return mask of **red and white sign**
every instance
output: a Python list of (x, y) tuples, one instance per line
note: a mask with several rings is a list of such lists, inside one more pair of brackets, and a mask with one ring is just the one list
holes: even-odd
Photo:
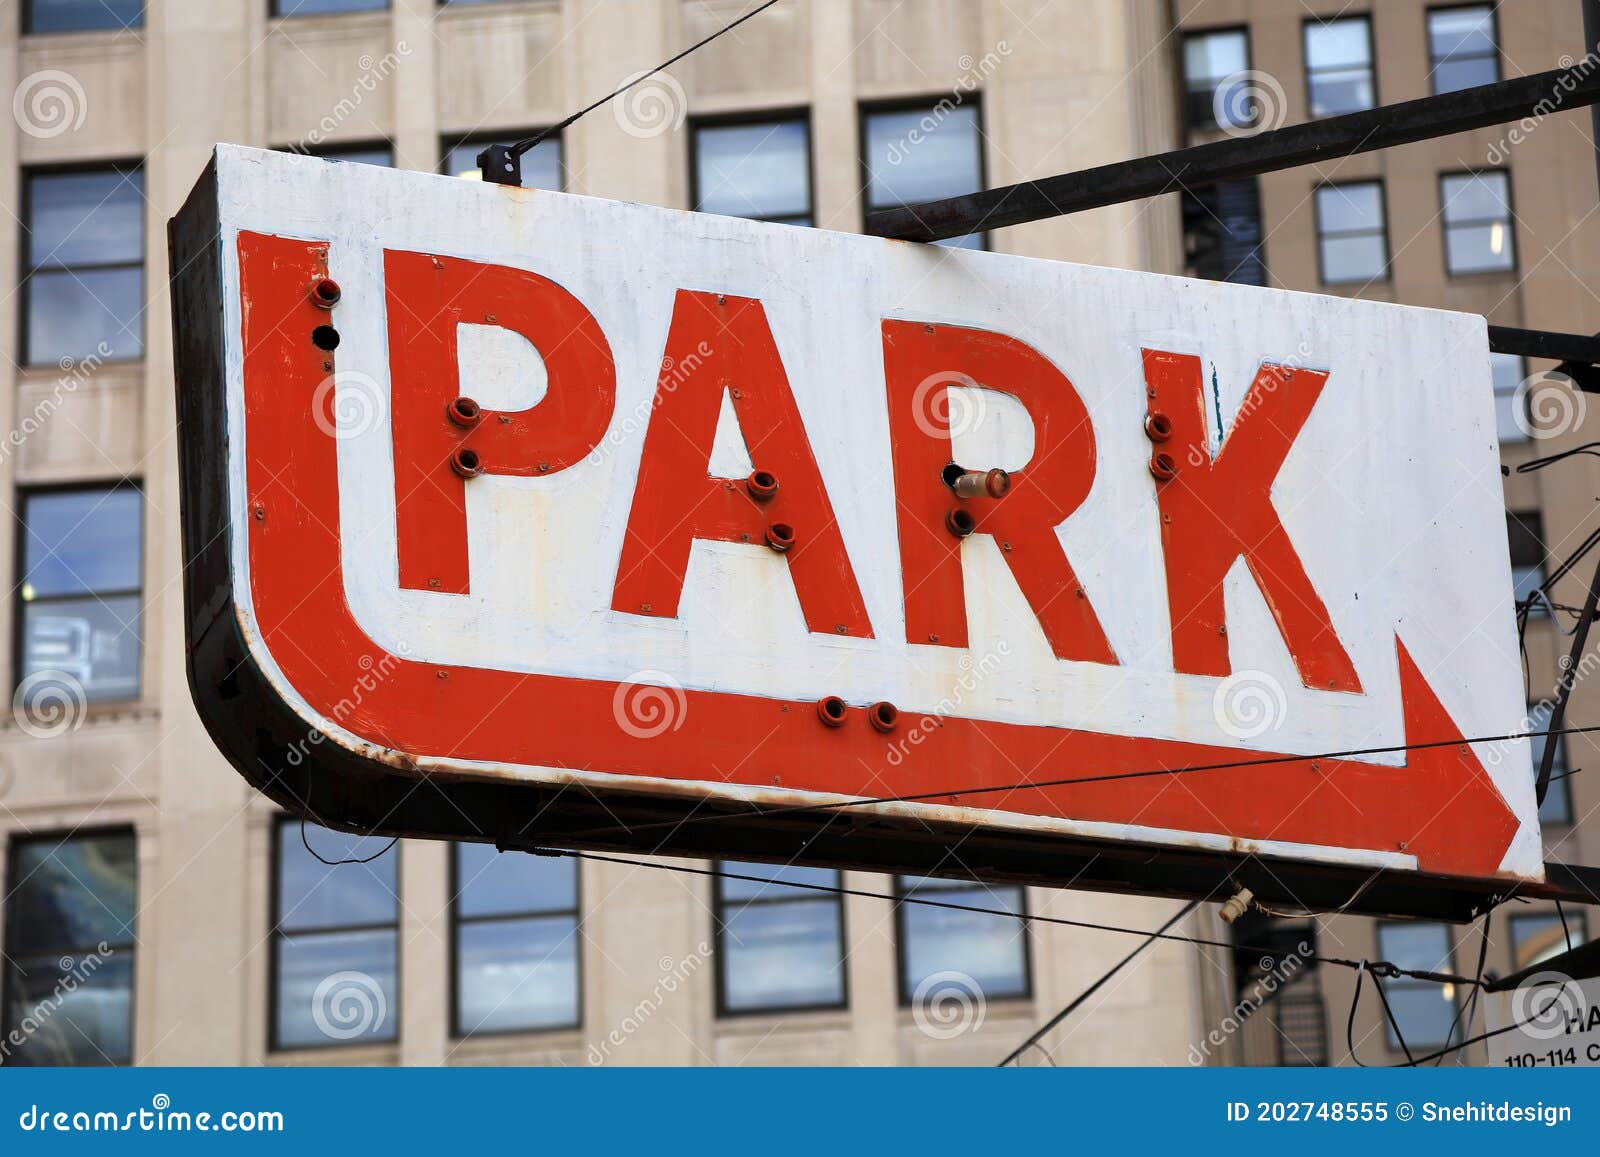
[[(442, 783), (508, 781), (790, 806), (866, 797), (920, 797), (877, 809), (892, 823), (946, 822), (1397, 871), (1537, 880), (1543, 873), (1527, 743), (1464, 744), (1461, 739), (1524, 729), (1484, 319), (1480, 317), (901, 243), (222, 146), (215, 173), (225, 424), (230, 596), (250, 658), (320, 742)], [(1299, 757), (1408, 744), (1432, 746), (1341, 758)]]

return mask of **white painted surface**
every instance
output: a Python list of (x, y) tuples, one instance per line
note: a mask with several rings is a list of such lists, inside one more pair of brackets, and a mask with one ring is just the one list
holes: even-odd
[[(1524, 725), (1485, 328), (1482, 317), (877, 240), (222, 146), (219, 156), (229, 334), (238, 333), (236, 234), (240, 228), (331, 241), (331, 272), (341, 285), (339, 369), (389, 388), (381, 251), (404, 248), (527, 268), (560, 283), (596, 315), (617, 360), (617, 403), (610, 435), (585, 463), (542, 478), (483, 477), (469, 486), (470, 596), (398, 589), (391, 431), (386, 419), (339, 444), (347, 595), (356, 617), (377, 642), (423, 661), (614, 679), (661, 670), (684, 686), (809, 699), (833, 692), (859, 703), (886, 698), (915, 713), (948, 701), (971, 666), (1006, 648), (999, 672), (958, 693), (960, 715), (1302, 753), (1404, 742), (1394, 643), (1398, 632), (1466, 736), (1520, 731)], [(977, 536), (964, 547), (971, 643), (968, 651), (905, 644), (879, 323), (890, 317), (994, 328), (1047, 355), (1074, 383), (1093, 419), (1100, 461), (1093, 493), (1058, 531), (1123, 665), (1113, 667), (1056, 661), (993, 542)], [(760, 547), (697, 542), (676, 621), (612, 613), (611, 592), (676, 289), (754, 296), (763, 302), (873, 624), (875, 640), (808, 635), (783, 560)], [(1243, 745), (1220, 727), (1213, 706), (1219, 680), (1173, 673), (1157, 507), (1147, 463), (1141, 347), (1197, 354), (1218, 383), (1220, 412), (1232, 416), (1264, 359), (1327, 370), (1331, 378), (1274, 487), (1274, 503), (1362, 679), (1363, 696), (1304, 689), (1264, 601), (1242, 565), (1228, 577), (1229, 638), (1234, 672), (1263, 671), (1284, 690), (1282, 722)], [(463, 391), (490, 405), (530, 404), (543, 388), (536, 356), (520, 339), (466, 334)], [(1502, 868), (1537, 876), (1541, 859), (1526, 743), (1478, 749), (1523, 826)], [(975, 463), (1022, 467), (1033, 450), (1030, 423), (1008, 396), (972, 390), (985, 418), (956, 444)], [(240, 361), (237, 346), (228, 350), (232, 476), (242, 478)], [(738, 461), (742, 448), (725, 412), (715, 460)], [(235, 539), (239, 605), (250, 606), (242, 535)], [(234, 519), (243, 524), (243, 491), (235, 490)]]
[(1535, 974), (1513, 991), (1488, 994), (1485, 998), (1487, 1030), (1493, 1034), (1486, 1040), (1490, 1065), (1535, 1068), (1600, 1067), (1600, 978), (1576, 981), (1556, 971)]

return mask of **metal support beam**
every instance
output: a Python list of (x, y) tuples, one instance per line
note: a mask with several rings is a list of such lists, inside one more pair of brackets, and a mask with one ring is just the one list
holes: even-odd
[(865, 232), (875, 236), (931, 242), (1164, 194), (1183, 188), (1312, 164), (1494, 125), (1600, 104), (1600, 69), (1588, 56), (1573, 66), (1439, 95), (1038, 180), (869, 214)]

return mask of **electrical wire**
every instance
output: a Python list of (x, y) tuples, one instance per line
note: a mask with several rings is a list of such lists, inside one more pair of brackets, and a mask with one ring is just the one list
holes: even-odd
[(678, 828), (712, 822), (835, 811), (848, 808), (1071, 786), (1165, 776), (1176, 776), (1219, 770), (1345, 759), (1371, 755), (1405, 753), (1464, 745), (1501, 742), (1519, 739), (1600, 733), (1600, 724), (1583, 727), (1517, 731), (1501, 734), (1295, 755), (1281, 755), (1078, 777), (1071, 777), (970, 788), (950, 788), (903, 795), (857, 798), (840, 801), (733, 812), (720, 812), (630, 826), (622, 824), (611, 827), (563, 834), (563, 838), (574, 840), (610, 835), (620, 831), (631, 835), (653, 830)]
[(510, 147), (512, 156), (520, 157), (546, 139), (560, 133), (583, 117), (642, 82), (657, 74), (776, 4), (779, 0), (767, 0), (758, 7), (741, 16), (657, 66), (635, 77), (627, 83), (561, 121)]
[[(1481, 984), (1485, 969), (1493, 907), (1493, 905), (1484, 912), (1480, 940), (1480, 949), (1474, 976), (1480, 985), (1473, 988), (1467, 1001), (1463, 1004), (1458, 1004), (1444, 1043), (1447, 1047), (1454, 1038), (1458, 1024), (1464, 1034), (1470, 1031), (1481, 989)], [(1457, 1064), (1461, 1064), (1462, 1054), (1457, 1055)], [(1466, 1011), (1463, 1022), (1462, 1011)]]
[[(894, 904), (912, 904), (933, 908), (1019, 920), (1023, 922), (1150, 938), (1200, 946), (1275, 956), (1282, 955), (1282, 947), (1261, 946), (1171, 933), (1160, 929), (1155, 932), (1088, 921), (1019, 912), (846, 887), (789, 881), (713, 868), (700, 868), (576, 850), (498, 843), (500, 851), (519, 851), (539, 856), (567, 858), (709, 878), (733, 880), (824, 894), (881, 900)], [(1467, 977), (1424, 970), (1405, 970), (1389, 962), (1370, 962), (1322, 955), (1313, 951), (1307, 955), (1319, 963), (1348, 968), (1385, 968), (1388, 974), (1432, 982), (1468, 985), (1478, 983)]]
[[(399, 840), (398, 836), (392, 838), (383, 848), (367, 857), (356, 857), (333, 860), (327, 859), (310, 846), (306, 831), (306, 820), (302, 818), (299, 826), (302, 843), (307, 851), (319, 862), (328, 866), (359, 865), (373, 862), (395, 847)], [(360, 838), (371, 838), (369, 835)]]
[(1123, 969), (1154, 943), (1158, 937), (1194, 911), (1207, 897), (1196, 897), (1168, 919), (1156, 933), (1152, 933), (1136, 947), (1097, 979), (1057, 1013), (1038, 1028), (1021, 1044), (1000, 1061), (997, 1067), (1005, 1067), (1040, 1041), (1042, 1037), (1061, 1023)]

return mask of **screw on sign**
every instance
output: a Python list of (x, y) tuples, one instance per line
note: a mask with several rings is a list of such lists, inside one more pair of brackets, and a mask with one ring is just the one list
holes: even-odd
[[(706, 855), (733, 851), (916, 871), (936, 866), (940, 825), (957, 825), (1015, 876), (1068, 879), (1075, 856), (1125, 849), (1118, 884), (1180, 894), (1234, 878), (1266, 897), (1386, 874), (1455, 878), (1462, 905), (1507, 877), (1536, 884), (1543, 872), (1526, 753), (1486, 765), (1463, 736), (1520, 730), (1515, 636), (1482, 318), (916, 246), (353, 166), (290, 164), (273, 154), (224, 146), (173, 226), (177, 294), (192, 660), (201, 711), (241, 771), (292, 802), (301, 787), (344, 823), (443, 837), (531, 838), (507, 816), (539, 813), (539, 836), (616, 847), (643, 821), (651, 849)], [(327, 733), (316, 778), (285, 784), (262, 772), (261, 746), (307, 724)], [(1278, 688), (1271, 728), (1234, 727), (1216, 704), (1236, 672)], [(348, 660), (403, 639), (415, 647), (355, 709), (335, 713), (352, 683)], [(773, 812), (848, 801), (875, 832), (870, 850), (827, 814), (769, 824)], [(640, 726), (615, 706), (645, 688), (671, 701), (671, 726)], [(376, 389), (378, 404), (340, 410), (346, 382)], [(1422, 901), (1383, 882), (1371, 900), (1401, 911)], [(1007, 659), (968, 688), (975, 653)], [(1248, 876), (1250, 856), (1268, 857), (1280, 882)], [(663, 824), (711, 805), (721, 821)], [(334, 361), (335, 397), (310, 406)], [(423, 771), (437, 792), (404, 790)]]

